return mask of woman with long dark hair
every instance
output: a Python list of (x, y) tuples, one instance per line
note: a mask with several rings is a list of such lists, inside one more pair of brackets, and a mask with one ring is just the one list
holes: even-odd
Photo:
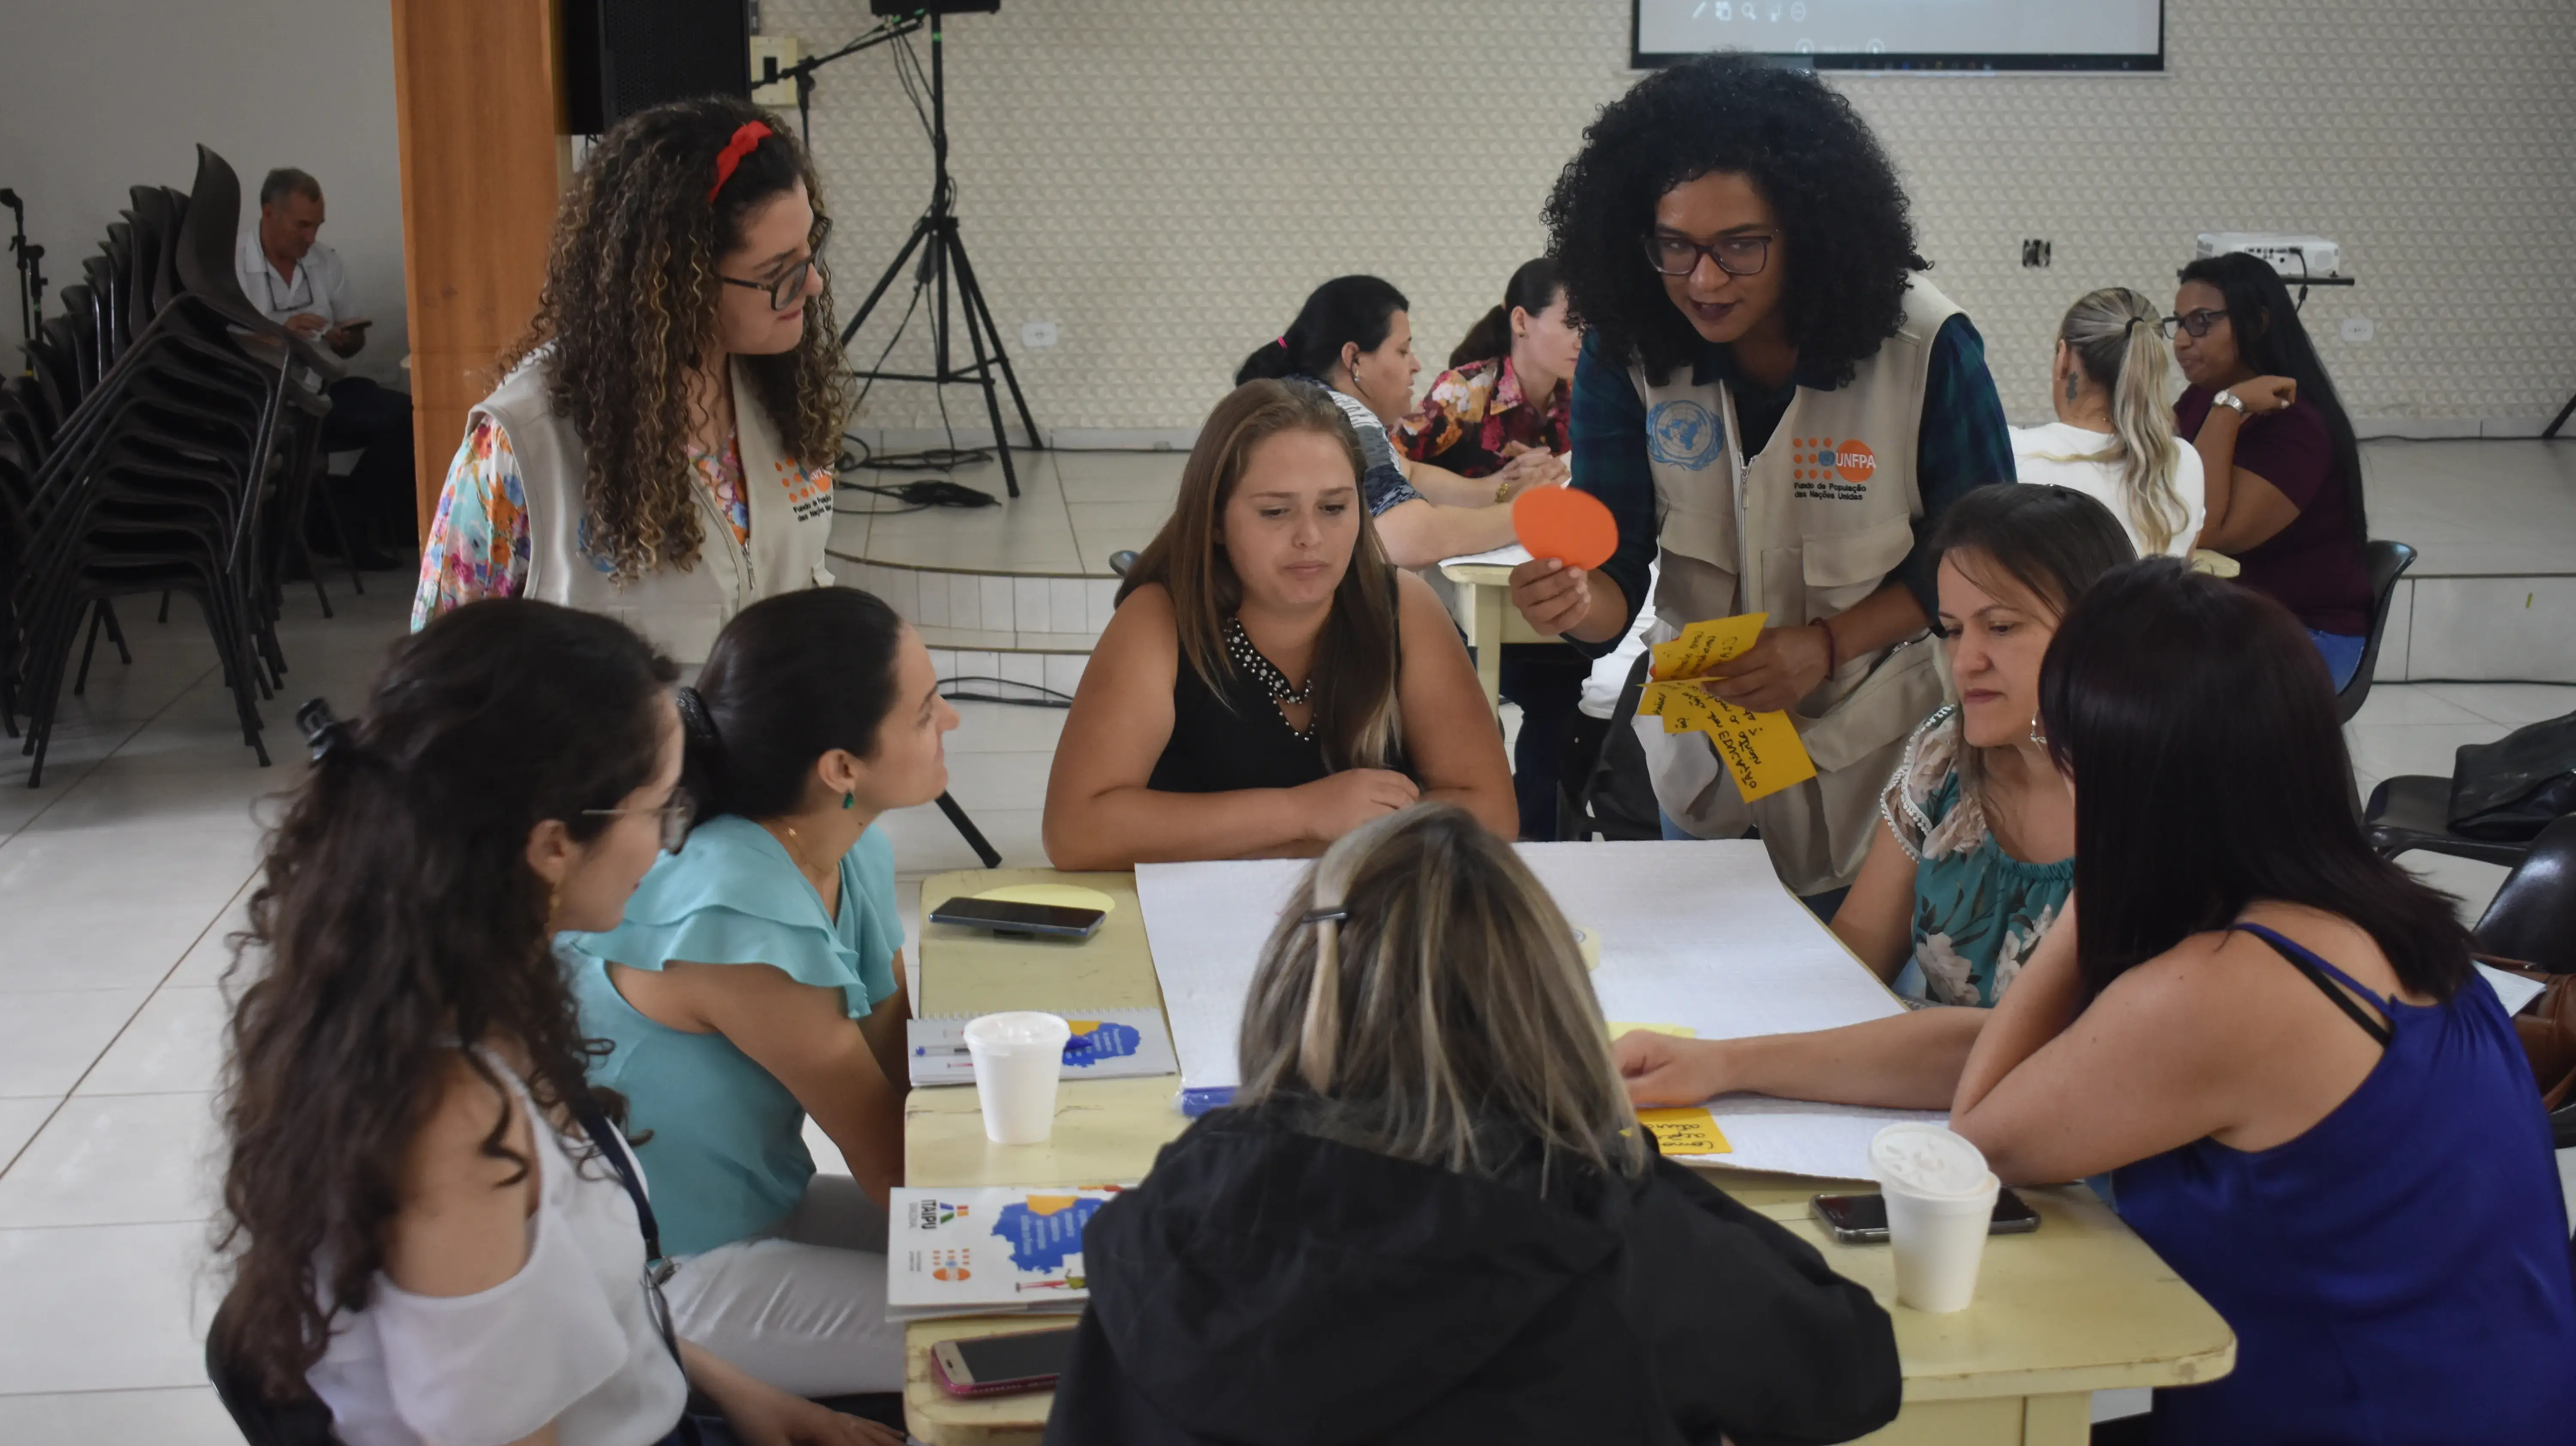
[(1782, 879), (1824, 914), (1859, 871), (1874, 833), (1875, 800), (1909, 733), (1939, 702), (1940, 682), (1924, 636), (1938, 603), (1927, 536), (1943, 509), (1970, 489), (2015, 478), (2007, 428), (1974, 326), (1924, 279), (1907, 201), (1887, 156), (1849, 101), (1817, 79), (1746, 55), (1716, 54), (1647, 76), (1599, 115), (1547, 201), (1550, 247), (1587, 336), (1573, 384), (1574, 482), (1604, 499), (1618, 522), (1618, 552), (1596, 572), (1541, 558), (1514, 571), (1513, 600), (1533, 627), (1596, 654), (1612, 649), (1644, 607), (1648, 573), (1660, 554), (1655, 641), (1692, 622), (1758, 611), (1768, 616), (1760, 638), (1709, 691), (1748, 710), (1792, 712), (1819, 776), (1747, 804), (1704, 733), (1643, 735), (1656, 796), (1672, 837), (1736, 837), (1757, 826)]
[[(928, 803), (948, 786), (942, 736), (957, 725), (921, 639), (877, 597), (852, 589), (823, 587), (764, 600), (740, 612), (720, 635), (697, 683), (678, 692), (687, 759), (683, 780), (698, 815), (684, 843), (653, 866), (613, 929), (562, 940), (585, 1032), (610, 1046), (590, 1064), (592, 1081), (624, 1095), (676, 1272), (668, 1286), (677, 1329), (772, 1385), (812, 1397), (900, 1390), (903, 1379), (901, 1327), (885, 1318), (887, 1190), (902, 1183), (906, 994), (892, 846), (877, 821), (886, 811)], [(809, 1116), (834, 1141), (851, 1173), (820, 1175), (802, 1137)]]
[(2218, 1382), (2157, 1393), (2154, 1439), (2197, 1446), (2300, 1440), (2411, 1443), (2561, 1440), (2576, 1414), (2576, 1283), (2548, 1128), (2516, 1030), (2474, 968), (2453, 902), (2370, 849), (2353, 807), (2351, 775), (2326, 668), (2290, 613), (2263, 595), (2158, 560), (2134, 564), (2094, 587), (2057, 631), (2041, 677), (2041, 730), (2076, 794), (2075, 904), (2026, 965), (1972, 1050), (1950, 1117), (2007, 1182), (2060, 1181), (2108, 1172), (2121, 1216), (2230, 1322), (2239, 1342), (2235, 1370)]
[(1515, 458), (1491, 477), (1473, 481), (1439, 465), (1415, 461), (1395, 447), (1389, 434), (1413, 409), (1413, 383), (1421, 364), (1413, 352), (1408, 300), (1392, 284), (1371, 275), (1338, 276), (1313, 290), (1283, 333), (1253, 350), (1234, 374), (1237, 386), (1256, 380), (1292, 380), (1324, 389), (1344, 413), (1359, 441), (1363, 457), (1362, 496), (1388, 557), (1400, 567), (1423, 569), (1449, 557), (1489, 550), (1511, 541), (1509, 501), (1522, 489), (1564, 481), (1565, 469), (1552, 453)]
[(1584, 334), (1572, 318), (1554, 260), (1541, 256), (1518, 267), (1507, 282), (1503, 300), (1481, 317), (1450, 355), (1449, 364), (1395, 433), (1398, 447), (1416, 462), (1437, 464), (1469, 479), (1494, 475), (1515, 458), (1538, 450), (1560, 455), (1570, 449), (1569, 388)]
[(397, 647), (361, 718), (307, 712), (317, 761), (272, 836), (230, 979), (242, 985), (227, 1040), (223, 1241), (233, 1280), (210, 1343), (227, 1374), (278, 1402), (319, 1396), (348, 1446), (539, 1439), (571, 1446), (647, 1446), (676, 1436), (691, 1386), (714, 1398), (747, 1442), (883, 1442), (894, 1438), (763, 1385), (667, 1331), (617, 1101), (590, 1088), (572, 996), (548, 943), (554, 931), (611, 925), (685, 810), (671, 663), (618, 623), (530, 600), (461, 607)]
[(1212, 1446), (1221, 1442), (1843, 1442), (1894, 1418), (1901, 1390), (1892, 1323), (1866, 1289), (1837, 1276), (1815, 1249), (1653, 1150), (1622, 1095), (1574, 932), (1512, 847), (1459, 808), (1430, 806), (1363, 826), (1328, 849), (1282, 911), (1250, 988), (1238, 1044), (1243, 1088), (1163, 1150), (1145, 1183), (1103, 1206), (1084, 1234), (1091, 1297), (1047, 1427), (1050, 1446)]
[(2207, 517), (2198, 545), (2238, 558), (2238, 583), (2276, 598), (2298, 616), (2326, 661), (2338, 691), (2351, 680), (2366, 645), (2372, 595), (2362, 548), (2368, 536), (2361, 464), (2352, 425), (2277, 271), (2257, 257), (2234, 253), (2194, 261), (2181, 271), (2172, 347), (2188, 385), (2176, 406), (2177, 431), (2194, 445), (2206, 475)]
[(1088, 661), (1050, 774), (1043, 830), (1049, 856), (1060, 869), (1125, 869), (1145, 861), (1312, 855), (1362, 822), (1430, 798), (1458, 802), (1507, 838), (1515, 822), (1507, 761), (1453, 620), (1424, 582), (1388, 564), (1360, 499), (1361, 451), (1347, 419), (1317, 387), (1258, 380), (1233, 391), (1212, 411), (1186, 464), (1172, 517), (1124, 576), (1115, 613)]
[(747, 101), (713, 96), (657, 106), (628, 117), (597, 141), (564, 198), (535, 319), (498, 362), (502, 385), (476, 407), (446, 480), (424, 552), (413, 625), (477, 597), (528, 596), (605, 613), (628, 623), (686, 666), (702, 661), (724, 621), (753, 600), (833, 581), (824, 559), (846, 398), (822, 253), (830, 227), (815, 166), (788, 126)]

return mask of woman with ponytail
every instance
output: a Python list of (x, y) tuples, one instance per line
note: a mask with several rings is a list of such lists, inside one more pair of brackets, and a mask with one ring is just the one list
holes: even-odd
[(272, 835), (227, 986), (239, 986), (226, 1059), (223, 1242), (233, 1282), (210, 1332), (209, 1359), (234, 1390), (304, 1416), (328, 1412), (330, 1438), (354, 1446), (536, 1440), (567, 1446), (646, 1446), (699, 1440), (682, 1410), (693, 1387), (718, 1404), (746, 1446), (898, 1441), (875, 1427), (766, 1387), (671, 1329), (661, 1307), (655, 1225), (617, 1119), (623, 1102), (585, 1080), (586, 1042), (548, 938), (557, 930), (609, 927), (684, 817), (680, 732), (668, 690), (675, 667), (618, 623), (538, 602), (508, 599), (463, 607), (397, 646), (361, 717), (339, 722), (317, 699), (301, 713), (316, 762)]
[(2019, 481), (2065, 486), (2102, 502), (2122, 524), (2139, 556), (2190, 557), (2205, 519), (2201, 457), (2173, 434), (2169, 381), (2174, 355), (2153, 302), (2131, 289), (2113, 287), (2090, 292), (2071, 305), (2059, 328), (2051, 374), (2051, 400), (2058, 421), (2037, 427), (2011, 429)]
[(1474, 480), (1435, 464), (1414, 461), (1395, 449), (1389, 434), (1413, 409), (1412, 387), (1421, 365), (1413, 353), (1408, 300), (1393, 285), (1373, 276), (1352, 275), (1329, 280), (1309, 295), (1294, 321), (1275, 339), (1254, 349), (1234, 375), (1237, 386), (1256, 380), (1290, 380), (1321, 388), (1331, 396), (1356, 433), (1364, 461), (1361, 494), (1389, 560), (1399, 567), (1423, 570), (1445, 558), (1503, 547), (1513, 536), (1508, 503), (1520, 490), (1564, 481), (1564, 468), (1551, 457), (1517, 465), (1507, 475)]
[(1146, 1182), (1102, 1207), (1083, 1236), (1091, 1296), (1048, 1423), (1048, 1446), (1181, 1446), (1242, 1441), (1845, 1441), (1895, 1416), (1901, 1387), (1891, 1322), (1866, 1289), (1836, 1276), (1814, 1248), (1657, 1154), (1624, 1099), (1573, 930), (1512, 848), (1457, 807), (1427, 807), (1382, 819), (1345, 836), (1322, 856), (1283, 910), (1252, 981), (1239, 1040), (1241, 1090), (1163, 1150)]
[(1580, 354), (1583, 331), (1572, 321), (1554, 261), (1543, 256), (1525, 263), (1511, 276), (1502, 302), (1480, 319), (1450, 356), (1450, 369), (1438, 375), (1419, 407), (1397, 429), (1397, 444), (1415, 462), (1435, 463), (1468, 478), (1495, 476), (1518, 466), (1536, 475), (1561, 474), (1563, 454), (1570, 450), (1570, 380)]
[[(743, 610), (718, 637), (698, 683), (678, 693), (695, 826), (645, 877), (619, 922), (562, 941), (585, 1032), (612, 1047), (590, 1063), (591, 1081), (625, 1095), (668, 1248), (680, 1266), (668, 1289), (678, 1327), (769, 1384), (805, 1397), (895, 1391), (903, 1384), (901, 1327), (885, 1320), (886, 1192), (902, 1182), (906, 998), (892, 849), (876, 818), (936, 798), (947, 786), (942, 736), (957, 725), (920, 638), (873, 595), (827, 587), (768, 599)], [(809, 1114), (839, 1149), (851, 1174), (819, 1176), (801, 1135)]]

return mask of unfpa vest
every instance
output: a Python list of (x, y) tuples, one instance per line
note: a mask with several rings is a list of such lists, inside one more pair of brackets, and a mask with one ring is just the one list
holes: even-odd
[(737, 541), (730, 520), (707, 487), (693, 485), (701, 533), (700, 557), (687, 569), (664, 567), (622, 583), (586, 549), (586, 456), (573, 423), (554, 412), (548, 396), (548, 351), (523, 362), (474, 412), (499, 422), (516, 456), (525, 494), (531, 548), (525, 596), (617, 618), (688, 669), (703, 663), (720, 629), (740, 609), (767, 596), (836, 582), (824, 557), (833, 515), (829, 473), (805, 474), (783, 455), (780, 436), (738, 359), (732, 367), (737, 439), (750, 516), (748, 545)]
[[(1906, 292), (1903, 324), (1844, 386), (1828, 391), (1800, 387), (1760, 455), (1745, 457), (1732, 398), (1722, 380), (1698, 386), (1682, 368), (1658, 385), (1636, 368), (1631, 378), (1647, 408), (1646, 445), (1661, 517), (1661, 566), (1650, 641), (1668, 640), (1689, 622), (1760, 610), (1773, 628), (1799, 626), (1841, 613), (1878, 589), (1912, 550), (1914, 522), (1924, 513), (1914, 471), (1930, 352), (1939, 326), (1959, 309), (1918, 278)], [(1834, 672), (1789, 710), (1819, 777), (1747, 804), (1704, 733), (1665, 734), (1658, 718), (1636, 719), (1659, 806), (1697, 837), (1733, 838), (1758, 825), (1782, 880), (1802, 895), (1847, 886), (1856, 875), (1870, 844), (1879, 796), (1912, 729), (1942, 701), (1933, 648), (1919, 636), (1882, 651), (1843, 656)]]

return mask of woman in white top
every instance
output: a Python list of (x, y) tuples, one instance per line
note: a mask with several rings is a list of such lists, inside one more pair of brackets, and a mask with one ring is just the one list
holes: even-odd
[(531, 600), (491, 601), (448, 613), (398, 648), (361, 719), (342, 724), (316, 699), (299, 715), (317, 760), (272, 839), (229, 984), (245, 979), (229, 1032), (223, 1246), (233, 1278), (209, 1350), (230, 1390), (310, 1413), (317, 1397), (346, 1446), (644, 1446), (697, 1439), (682, 1413), (692, 1386), (716, 1403), (746, 1446), (900, 1442), (900, 1435), (779, 1392), (672, 1336), (648, 1264), (653, 1234), (625, 1143), (609, 1120), (623, 1102), (588, 1088), (574, 1005), (548, 944), (554, 930), (610, 927), (686, 809), (671, 662), (616, 622)]
[(2120, 520), (2139, 556), (2189, 558), (2204, 521), (2203, 468), (2198, 454), (2174, 435), (2170, 391), (2173, 356), (2158, 310), (2147, 297), (2116, 286), (2087, 293), (2069, 308), (2059, 330), (2051, 376), (2055, 423), (2011, 430), (2019, 481), (2064, 486), (2098, 499)]
[(597, 142), (565, 197), (535, 318), (497, 364), (504, 381), (473, 410), (426, 537), (413, 626), (478, 597), (526, 596), (617, 616), (685, 666), (701, 664), (724, 622), (753, 600), (834, 582), (825, 562), (846, 393), (821, 254), (830, 228), (812, 161), (777, 118), (743, 100), (709, 97), (660, 105), (628, 117)]

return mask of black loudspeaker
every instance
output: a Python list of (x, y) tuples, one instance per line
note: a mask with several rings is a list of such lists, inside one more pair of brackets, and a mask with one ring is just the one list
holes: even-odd
[(871, 0), (871, 14), (883, 18), (900, 18), (923, 14), (982, 13), (997, 13), (1000, 7), (1000, 0)]
[(663, 102), (719, 94), (747, 98), (750, 92), (750, 0), (566, 0), (562, 3), (568, 128), (572, 134), (602, 134), (624, 117)]

